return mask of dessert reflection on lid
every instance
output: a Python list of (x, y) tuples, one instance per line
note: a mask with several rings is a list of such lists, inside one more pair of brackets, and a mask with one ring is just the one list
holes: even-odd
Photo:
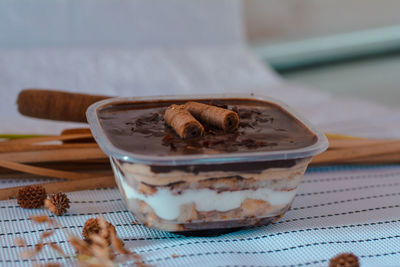
[[(100, 120), (106, 134), (113, 145), (119, 148), (136, 154), (158, 156), (163, 156), (189, 154), (220, 154), (220, 153), (288, 150), (306, 147), (314, 144), (317, 140), (316, 136), (306, 127), (294, 117), (277, 105), (263, 101), (240, 99), (225, 99), (221, 101), (211, 100), (205, 100), (194, 102), (165, 101), (136, 103), (133, 105), (129, 103), (110, 106), (100, 110)], [(181, 119), (176, 119), (177, 115)], [(238, 116), (237, 121), (234, 116)]]

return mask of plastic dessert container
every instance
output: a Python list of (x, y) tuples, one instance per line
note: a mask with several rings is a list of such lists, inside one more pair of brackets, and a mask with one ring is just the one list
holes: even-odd
[[(87, 118), (95, 139), (103, 151), (109, 156), (118, 186), (127, 206), (138, 221), (149, 227), (174, 232), (184, 232), (197, 233), (263, 225), (276, 221), (289, 209), (307, 167), (313, 156), (322, 152), (328, 147), (327, 138), (307, 121), (282, 102), (267, 97), (237, 94), (233, 95), (173, 96), (117, 98), (103, 100), (92, 105), (87, 111)], [(194, 101), (206, 103), (212, 101), (238, 112), (241, 122), (236, 132), (227, 134), (210, 129), (203, 138), (188, 141), (180, 140), (163, 121), (163, 112), (170, 104), (182, 104), (188, 101)]]

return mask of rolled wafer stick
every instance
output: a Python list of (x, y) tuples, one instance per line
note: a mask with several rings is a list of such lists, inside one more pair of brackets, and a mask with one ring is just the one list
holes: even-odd
[(226, 109), (214, 106), (196, 102), (189, 102), (184, 105), (190, 113), (197, 119), (201, 122), (210, 125), (217, 127), (224, 130), (226, 132), (230, 132), (238, 128), (239, 122), (239, 117), (237, 113), (233, 111)]
[(53, 120), (81, 122), (86, 122), (86, 117), (85, 113), (87, 108), (92, 104), (99, 101), (110, 97), (106, 96), (92, 95), (88, 94), (72, 93), (61, 91), (37, 89), (25, 89), (20, 92), (17, 99), (18, 110), (22, 115), (38, 118)]
[(185, 107), (184, 105), (175, 105), (175, 104), (168, 107), (165, 112), (164, 117), (167, 124), (171, 126), (180, 137), (184, 139), (198, 137), (203, 135), (204, 129), (200, 122), (195, 119)]

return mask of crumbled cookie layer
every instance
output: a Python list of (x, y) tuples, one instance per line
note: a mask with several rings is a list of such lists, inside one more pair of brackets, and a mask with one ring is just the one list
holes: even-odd
[(218, 229), (244, 227), (267, 224), (277, 220), (282, 217), (285, 212), (289, 209), (290, 205), (280, 205), (272, 206), (267, 202), (260, 200), (246, 199), (239, 208), (225, 212), (210, 211), (208, 212), (200, 212), (196, 210), (196, 205), (194, 204), (182, 206), (180, 216), (174, 221), (165, 220), (159, 217), (145, 201), (137, 201), (132, 199), (128, 201), (128, 207), (136, 214), (135, 218), (147, 226), (167, 231), (193, 231), (205, 229)]

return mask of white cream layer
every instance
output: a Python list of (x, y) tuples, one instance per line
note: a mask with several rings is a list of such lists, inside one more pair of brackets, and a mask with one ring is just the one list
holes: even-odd
[(250, 199), (263, 200), (268, 202), (272, 205), (288, 205), (292, 200), (296, 194), (296, 190), (286, 191), (276, 191), (266, 188), (262, 188), (255, 190), (247, 190), (223, 192), (218, 193), (217, 191), (207, 189), (191, 190), (193, 189), (184, 190), (180, 195), (175, 195), (167, 188), (159, 188), (155, 194), (151, 195), (145, 195), (140, 193), (124, 182), (123, 176), (119, 178), (127, 199), (136, 199), (141, 200), (148, 204), (159, 217), (166, 220), (173, 220), (178, 218), (180, 214), (180, 209), (181, 205), (190, 204), (195, 203), (198, 211), (204, 211), (206, 212), (215, 210), (222, 212), (228, 211), (234, 209), (239, 208), (244, 200), (248, 198)]

